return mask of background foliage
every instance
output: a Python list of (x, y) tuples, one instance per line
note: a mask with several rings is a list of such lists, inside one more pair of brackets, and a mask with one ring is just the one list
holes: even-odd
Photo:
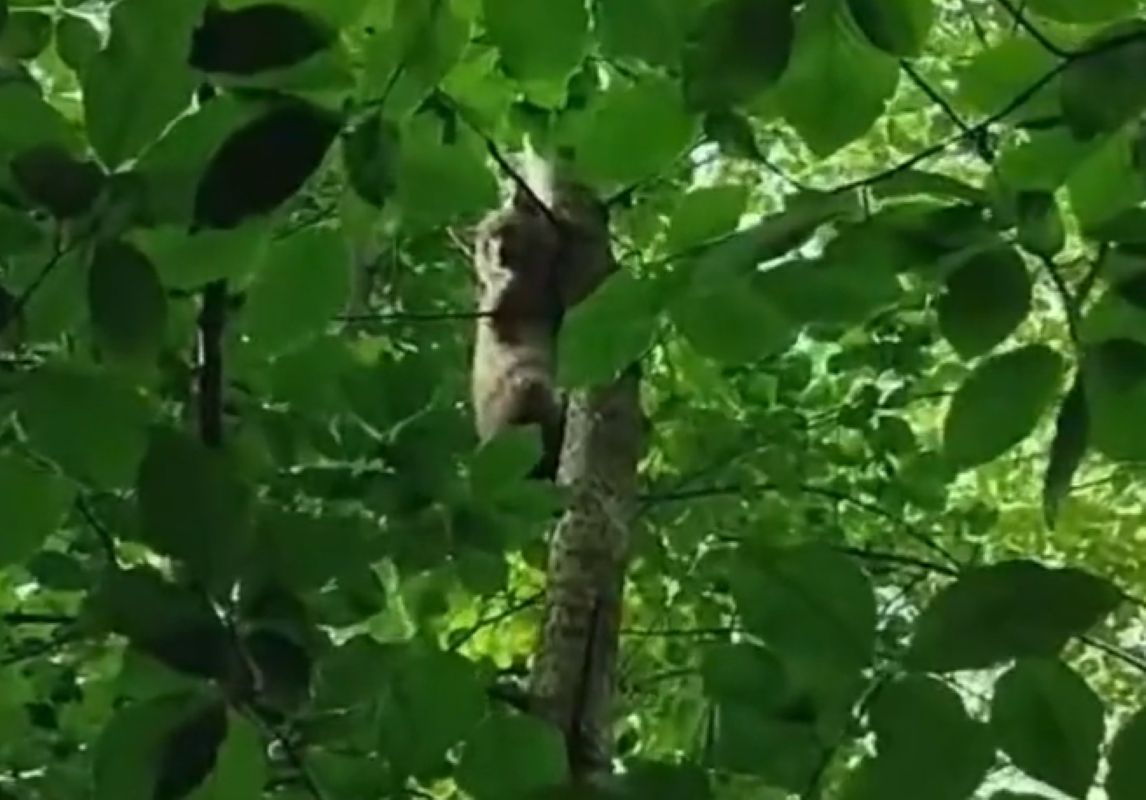
[[(561, 498), (525, 479), (537, 444), (515, 435), (476, 450), (464, 395), (473, 309), (468, 252), (472, 223), (494, 208), (524, 139), (571, 155), (578, 174), (610, 200), (620, 272), (570, 318), (560, 341), (562, 381), (584, 386), (642, 358), (650, 432), (624, 626), (616, 795), (640, 799), (1146, 797), (1142, 542), (1146, 380), (1146, 10), (1134, 0), (357, 0), (0, 1), (0, 613), (0, 798), (520, 798), (551, 795), (566, 770), (556, 735), (499, 700), (526, 666), (538, 621), (545, 533)], [(223, 397), (205, 396), (224, 367)]]

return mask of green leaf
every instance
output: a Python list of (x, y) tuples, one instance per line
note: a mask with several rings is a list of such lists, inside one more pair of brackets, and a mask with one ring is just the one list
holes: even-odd
[[(43, 368), (32, 375), (20, 389), (17, 399), (18, 416), (31, 445), (39, 454), (58, 464), (63, 471), (79, 481), (90, 483), (101, 489), (125, 488), (134, 481), (136, 469), (145, 451), (150, 412), (142, 395), (134, 388), (100, 372), (66, 364), (55, 364)], [(81, 415), (75, 409), (84, 409)]]
[(733, 595), (745, 626), (779, 654), (800, 664), (803, 672), (812, 670), (819, 674), (840, 672), (845, 677), (856, 674), (870, 663), (874, 651), (876, 619), (875, 597), (869, 579), (847, 556), (817, 544), (775, 552), (754, 562), (735, 565), (730, 577)]
[(1032, 11), (1046, 18), (1067, 23), (1093, 23), (1106, 21), (1121, 17), (1132, 16), (1136, 10), (1135, 0), (1089, 0), (1081, 3), (1076, 0), (1028, 0), (1027, 7)]
[(971, 359), (986, 353), (1005, 340), (1030, 313), (1032, 301), (1032, 282), (1024, 260), (1012, 249), (996, 248), (975, 255), (948, 277), (944, 293), (938, 300), (937, 307), (940, 330), (962, 359)]
[(791, 4), (785, 0), (719, 0), (708, 7), (689, 37), (683, 58), (685, 96), (692, 107), (705, 110), (720, 110), (749, 101), (774, 84), (785, 70), (793, 47), (793, 25)]
[(718, 703), (750, 708), (767, 715), (773, 715), (783, 710), (785, 702), (790, 699), (792, 690), (784, 665), (772, 651), (753, 644), (716, 645), (705, 651), (701, 672), (707, 697)]
[(1074, 569), (1050, 569), (1029, 561), (1011, 561), (968, 571), (934, 598), (918, 621), (907, 661), (913, 668), (941, 672), (987, 668), (1013, 658), (1056, 656), (1070, 637), (1083, 634), (1117, 606), (1122, 598), (1118, 590), (1106, 581)]
[(24, 562), (33, 556), (51, 534), (55, 533), (66, 517), (73, 500), (74, 490), (60, 478), (15, 455), (0, 455), (0, 508), (4, 509), (3, 516), (3, 532), (0, 536), (0, 564), (12, 564)]
[(899, 80), (899, 67), (894, 58), (874, 48), (865, 41), (850, 20), (841, 0), (833, 0), (806, 7), (798, 23), (792, 59), (778, 88), (779, 109), (817, 156), (824, 158), (865, 134), (882, 114), (895, 91)]
[(671, 254), (680, 252), (690, 247), (715, 240), (736, 230), (747, 206), (748, 192), (744, 186), (727, 185), (706, 187), (693, 190), (684, 195), (671, 218), (666, 237), (665, 250)]
[(1146, 427), (1142, 423), (1141, 407), (1146, 400), (1146, 344), (1129, 339), (1120, 338), (1100, 342), (1087, 348), (1083, 362), (1083, 371), (1090, 428), (1090, 440), (1097, 451), (1112, 459), (1120, 461), (1138, 461), (1146, 455)]
[(22, 151), (12, 159), (10, 168), (17, 185), (32, 202), (44, 208), (59, 219), (69, 219), (83, 215), (91, 209), (104, 185), (104, 175), (97, 165), (76, 159), (59, 145), (47, 144)]
[(1124, 723), (1113, 740), (1109, 754), (1110, 769), (1105, 782), (1105, 787), (1109, 800), (1134, 800), (1141, 797), (1146, 790), (1146, 710), (1140, 710)]
[[(1043, 45), (1028, 37), (1012, 36), (976, 53), (969, 63), (959, 71), (959, 94), (980, 114), (996, 114), (1011, 104), (1015, 98), (1049, 74), (1058, 61)], [(1061, 112), (1059, 81), (1056, 77), (1007, 118), (1015, 121), (1036, 119), (1056, 115)]]
[(158, 16), (149, 0), (124, 0), (113, 7), (111, 18), (111, 36), (107, 47), (91, 58), (83, 74), (83, 100), (88, 136), (106, 167), (114, 170), (156, 140), (166, 126), (189, 106), (197, 81), (186, 62), (189, 53), (191, 32), (203, 9), (204, 0), (175, 0)]
[(268, 252), (265, 264), (250, 286), (241, 325), (251, 347), (260, 353), (277, 354), (294, 348), (322, 334), (326, 327), (345, 306), (350, 288), (352, 257), (345, 239), (330, 229), (312, 228), (273, 243)]
[(142, 365), (154, 364), (162, 347), (167, 319), (167, 299), (154, 266), (138, 249), (121, 242), (111, 242), (98, 245), (89, 272), (88, 297), (91, 321), (99, 344), (105, 353), (115, 359)]
[(1146, 86), (1137, 78), (1146, 68), (1146, 43), (1141, 36), (1146, 30), (1146, 22), (1137, 21), (1113, 25), (1100, 33), (1088, 42), (1085, 49), (1098, 51), (1088, 57), (1071, 60), (1061, 78), (1061, 102), (1068, 124), (1078, 138), (1088, 138), (1115, 130), (1134, 117), (1146, 107)]
[(842, 796), (846, 800), (884, 800), (915, 797), (921, 785), (928, 786), (928, 797), (937, 800), (963, 800), (971, 796), (983, 780), (992, 764), (994, 749), (986, 726), (969, 718), (958, 693), (932, 678), (907, 677), (886, 686), (876, 696), (871, 710), (872, 726), (876, 732), (878, 754), (851, 773)]
[(370, 552), (362, 528), (353, 521), (333, 514), (317, 517), (300, 511), (292, 512), (268, 507), (260, 512), (257, 528), (257, 561), (251, 568), (252, 572), (265, 575), (270, 583), (286, 587), (301, 593), (320, 589), (329, 582), (370, 561)]
[(204, 704), (170, 730), (165, 737), (159, 757), (160, 761), (153, 796), (154, 800), (180, 800), (202, 784), (214, 769), (220, 748), (227, 734), (228, 717), (226, 704), (221, 699)]
[(188, 796), (188, 800), (257, 800), (263, 796), (263, 790), (268, 778), (268, 769), (265, 745), (261, 732), (246, 718), (232, 711), (228, 713), (226, 737), (218, 748), (214, 769), (202, 786)]
[(1061, 214), (1053, 194), (1049, 192), (1020, 192), (1016, 200), (1018, 219), (1018, 241), (1027, 251), (1046, 258), (1050, 258), (1059, 253), (1065, 245), (1066, 239), (1065, 230)]
[(208, 7), (201, 23), (194, 33), (189, 60), (193, 67), (208, 72), (248, 75), (298, 64), (329, 46), (333, 39), (333, 31), (309, 15), (289, 6), (273, 3), (261, 3), (233, 10)]
[(475, 495), (483, 497), (494, 497), (499, 490), (515, 486), (521, 480), (527, 477), (542, 457), (542, 442), (536, 427), (517, 426), (507, 429), (479, 447), (471, 463), (471, 477)]
[(702, 0), (602, 0), (595, 6), (595, 27), (605, 52), (616, 58), (634, 58), (656, 66), (674, 67), (678, 65), (687, 35), (697, 13), (703, 4)]
[(746, 278), (734, 277), (703, 285), (695, 285), (673, 303), (670, 312), (673, 323), (696, 350), (702, 354), (728, 364), (743, 364), (784, 351), (792, 344), (799, 327)]
[(339, 131), (341, 122), (335, 115), (316, 106), (300, 101), (282, 101), (234, 132), (214, 154), (199, 183), (195, 200), (195, 220), (201, 225), (214, 228), (234, 228), (250, 217), (267, 214), (275, 210), (298, 192), (321, 164)]
[(400, 154), (397, 199), (407, 225), (416, 230), (436, 228), (442, 224), (472, 218), (496, 204), (498, 195), (498, 185), (481, 152), (466, 138), (451, 144), (444, 143), (423, 120), (415, 118), (414, 123), (402, 133), (404, 146)]
[(399, 130), (378, 112), (370, 116), (353, 129), (344, 141), (342, 151), (348, 181), (359, 197), (377, 208), (383, 208), (387, 200), (396, 190), (399, 155)]
[(436, 769), (447, 750), (468, 736), (479, 722), (486, 710), (485, 696), (472, 665), (461, 656), (413, 645), (404, 650), (396, 662), (382, 700), (380, 713), (382, 750), (398, 770), (414, 775)]
[(32, 60), (41, 54), (51, 41), (53, 29), (52, 16), (38, 11), (18, 10), (8, 14), (6, 24), (0, 27), (0, 57), (19, 60)]
[(848, 6), (857, 24), (873, 45), (895, 56), (908, 57), (918, 56), (922, 51), (935, 20), (936, 14), (934, 0), (848, 0)]
[(1061, 404), (1044, 480), (1043, 495), (1044, 518), (1048, 527), (1054, 529), (1061, 503), (1070, 495), (1073, 479), (1085, 456), (1089, 445), (1089, 414), (1084, 380), (1081, 373)]
[(1116, 221), (1119, 216), (1139, 205), (1146, 197), (1146, 182), (1127, 178), (1137, 175), (1130, 141), (1126, 132), (1120, 132), (1101, 141), (1074, 164), (1067, 183), (1071, 206), (1084, 235), (1089, 235)]
[(759, 146), (751, 123), (746, 116), (730, 111), (711, 111), (705, 115), (703, 125), (705, 137), (719, 145), (722, 154), (730, 158), (735, 158), (758, 162), (762, 162), (764, 158)]
[(573, 308), (565, 317), (558, 337), (558, 382), (566, 387), (588, 386), (607, 381), (638, 360), (648, 347), (654, 335), (659, 315), (661, 298), (656, 284), (648, 279), (638, 279), (629, 271), (622, 269), (614, 273), (586, 299)]
[[(674, 85), (666, 80), (654, 79), (633, 86), (611, 90), (604, 95), (587, 123), (584, 136), (577, 150), (578, 163), (593, 180), (606, 185), (629, 185), (662, 173), (678, 159), (691, 143), (696, 131), (696, 121), (686, 110)], [(634, 125), (633, 120), (641, 120), (641, 125)]]
[(572, 73), (581, 62), (588, 44), (589, 17), (583, 0), (549, 0), (544, 3), (521, 3), (516, 0), (482, 0), (485, 24), (489, 37), (500, 52), (503, 64), (509, 74), (523, 80), (560, 80)]
[(164, 286), (171, 289), (191, 291), (201, 289), (213, 281), (226, 279), (237, 285), (246, 285), (252, 275), (260, 272), (270, 251), (271, 226), (261, 219), (232, 229), (222, 230), (204, 230), (191, 234), (180, 228), (167, 226), (134, 232), (134, 242), (153, 264)]
[(163, 696), (126, 706), (118, 710), (103, 730), (94, 752), (94, 800), (155, 800), (161, 758), (165, 748), (167, 735), (203, 702), (200, 695), (183, 693)]
[(1053, 400), (1062, 378), (1064, 364), (1061, 355), (1044, 345), (1033, 343), (992, 357), (981, 363), (965, 380), (952, 399), (944, 423), (943, 438), (946, 457), (959, 468), (971, 468), (994, 460), (1025, 439), (1033, 430)]
[(56, 145), (68, 149), (75, 144), (75, 136), (65, 118), (52, 106), (43, 99), (38, 89), (21, 82), (0, 83), (0, 114), (5, 119), (20, 119), (20, 125), (0, 125), (0, 154), (6, 155), (28, 149)]
[(1096, 774), (1104, 730), (1104, 710), (1100, 699), (1079, 675), (1058, 660), (1033, 660), (1020, 662), (996, 682), (991, 709), (991, 724), (1002, 749), (1019, 769), (1069, 795), (1080, 798), (1085, 798)]
[[(567, 772), (565, 745), (561, 733), (535, 716), (490, 715), (474, 733), (467, 743), (458, 768), (458, 784), (477, 800), (524, 800), (547, 788), (556, 787), (565, 780)], [(513, 769), (506, 769), (506, 764), (513, 764)]]
[(251, 541), (253, 530), (252, 491), (225, 454), (211, 449), (185, 434), (158, 428), (153, 434), (147, 453), (140, 467), (137, 487), (142, 537), (160, 551), (182, 560), (198, 579), (214, 587), (233, 577)]

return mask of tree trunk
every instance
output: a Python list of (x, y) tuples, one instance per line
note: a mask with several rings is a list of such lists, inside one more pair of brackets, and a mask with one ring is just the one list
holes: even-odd
[[(543, 624), (530, 678), (530, 693), (535, 711), (564, 733), (573, 783), (583, 783), (608, 774), (612, 753), (613, 697), (630, 523), (635, 505), (642, 428), (639, 404), (639, 370), (635, 365), (611, 383), (572, 393), (568, 401), (558, 481), (568, 492), (569, 506), (552, 533), (547, 572), (547, 596)], [(600, 204), (581, 187), (551, 179), (546, 193), (539, 192), (562, 224), (567, 260), (562, 265), (566, 308), (578, 303), (617, 268), (609, 251), (608, 220)]]

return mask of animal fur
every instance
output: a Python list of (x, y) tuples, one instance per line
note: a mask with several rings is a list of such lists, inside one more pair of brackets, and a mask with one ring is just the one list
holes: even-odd
[[(599, 204), (577, 186), (555, 180), (551, 171), (534, 163), (529, 182), (534, 189), (533, 198), (519, 187), (508, 206), (490, 215), (478, 228), (473, 260), (478, 280), (478, 306), (484, 315), (478, 320), (472, 370), (472, 392), (478, 437), (486, 442), (510, 426), (537, 425), (542, 436), (543, 456), (533, 476), (552, 480), (560, 458), (564, 424), (564, 402), (554, 380), (557, 337), (565, 312), (592, 291), (600, 277), (608, 251)], [(547, 206), (549, 213), (538, 207), (537, 199)]]

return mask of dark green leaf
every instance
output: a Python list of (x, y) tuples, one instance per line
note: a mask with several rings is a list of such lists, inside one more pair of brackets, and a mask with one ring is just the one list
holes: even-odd
[(548, 0), (544, 3), (523, 4), (515, 0), (482, 0), (486, 29), (493, 43), (500, 51), (504, 66), (512, 76), (525, 80), (560, 80), (572, 73), (581, 61), (587, 46), (589, 20), (586, 7), (582, 0)]
[(1138, 114), (1146, 105), (1146, 86), (1137, 78), (1146, 68), (1146, 43), (1141, 35), (1146, 31), (1146, 23), (1137, 21), (1113, 25), (1090, 40), (1086, 47), (1097, 52), (1085, 58), (1075, 59), (1070, 62), (1061, 79), (1063, 109), (1070, 127), (1079, 138), (1086, 138), (1113, 131)]
[(713, 796), (708, 776), (700, 766), (639, 760), (635, 762), (627, 762), (622, 797), (626, 800), (646, 800), (651, 797), (660, 800), (712, 800)]
[(228, 719), (226, 706), (221, 700), (209, 703), (182, 721), (167, 734), (161, 750), (156, 784), (152, 796), (153, 800), (181, 800), (202, 783), (214, 769), (219, 750), (227, 734)]
[(753, 161), (761, 161), (763, 157), (748, 117), (729, 111), (712, 111), (705, 115), (703, 128), (706, 137), (717, 143), (725, 156)]
[(180, 723), (202, 707), (203, 699), (201, 695), (183, 693), (161, 696), (120, 708), (104, 728), (94, 752), (94, 800), (155, 800), (160, 766), (168, 736)]
[(166, 295), (153, 265), (139, 250), (123, 242), (111, 242), (99, 245), (94, 254), (89, 274), (88, 297), (91, 321), (98, 340), (105, 353), (113, 358), (143, 365), (153, 364), (162, 346), (167, 318), (167, 304)]
[(81, 77), (91, 59), (102, 49), (102, 39), (100, 34), (87, 17), (68, 14), (59, 18), (56, 24), (56, 47), (62, 61)]
[(782, 656), (821, 673), (837, 671), (846, 677), (867, 666), (872, 658), (875, 639), (876, 611), (873, 589), (866, 575), (846, 556), (824, 547), (811, 545), (773, 553), (755, 563), (740, 564), (732, 571), (731, 582), (738, 609), (746, 627)]
[(277, 354), (298, 346), (321, 334), (345, 306), (350, 288), (352, 261), (346, 240), (331, 229), (311, 228), (275, 242), (268, 251), (265, 264), (250, 285), (242, 317), (242, 328), (255, 352)]
[(778, 88), (779, 109), (817, 156), (826, 157), (867, 133), (882, 114), (898, 85), (899, 68), (895, 58), (874, 48), (864, 40), (849, 19), (843, 3), (808, 4), (799, 19), (791, 61)]
[(773, 652), (762, 647), (746, 643), (714, 646), (705, 651), (701, 672), (707, 697), (718, 703), (750, 708), (769, 716), (777, 714), (791, 697), (792, 691), (784, 665)]
[(1116, 588), (1104, 580), (1073, 569), (1049, 569), (1030, 561), (1012, 561), (970, 570), (936, 596), (917, 622), (908, 662), (915, 668), (942, 672), (986, 668), (1016, 657), (1055, 657), (1070, 637), (1084, 634), (1118, 605), (1122, 597)]
[(7, 22), (0, 30), (0, 56), (20, 60), (33, 60), (51, 43), (53, 25), (51, 16), (38, 11), (16, 10), (7, 15)]
[(143, 537), (160, 551), (183, 560), (197, 579), (212, 587), (223, 585), (233, 576), (250, 544), (253, 528), (251, 489), (226, 454), (209, 448), (187, 435), (164, 429), (153, 431), (149, 448), (140, 468), (137, 486)]
[(486, 701), (473, 667), (467, 660), (454, 654), (412, 646), (401, 653), (383, 696), (381, 718), (381, 739), (383, 751), (398, 769), (416, 775), (436, 768), (448, 749), (469, 735), (485, 713)]
[[(983, 114), (995, 114), (1010, 105), (1014, 98), (1045, 78), (1057, 64), (1057, 58), (1032, 38), (1014, 36), (1008, 37), (993, 45), (978, 52), (959, 73), (959, 93), (977, 111)], [(1016, 121), (1033, 119), (1061, 114), (1058, 79), (1042, 88), (1029, 100), (1008, 117)]]
[(791, 4), (786, 0), (719, 0), (706, 9), (697, 27), (692, 33), (684, 53), (684, 84), (686, 97), (693, 107), (706, 110), (720, 110), (748, 101), (774, 84), (787, 66), (792, 47), (794, 29)]
[(951, 689), (934, 679), (909, 676), (884, 687), (876, 697), (871, 711), (872, 725), (877, 735), (877, 756), (865, 762), (850, 775), (843, 796), (844, 800), (885, 800), (915, 797), (921, 784), (928, 786), (928, 800), (964, 800), (972, 795), (991, 767), (994, 749), (986, 726), (969, 718), (960, 697)]
[[(666, 80), (645, 80), (636, 86), (618, 88), (605, 94), (586, 125), (584, 136), (577, 149), (578, 161), (591, 178), (605, 185), (630, 185), (665, 171), (691, 145), (696, 126), (694, 118), (688, 114), (678, 94), (678, 89)], [(641, 126), (634, 125), (633, 120), (642, 120)]]
[(1123, 724), (1114, 738), (1109, 754), (1110, 769), (1105, 782), (1105, 787), (1109, 800), (1136, 800), (1146, 793), (1146, 710), (1140, 710)]
[(277, 105), (233, 133), (214, 154), (200, 181), (195, 201), (195, 221), (203, 227), (234, 228), (249, 217), (270, 213), (298, 192), (322, 162), (340, 127), (340, 121), (332, 114), (302, 101), (291, 101)]
[(60, 478), (14, 455), (0, 455), (0, 519), (2, 523), (0, 538), (0, 564), (20, 563), (32, 557), (48, 536), (55, 532), (64, 520), (73, 499), (74, 490)]
[[(565, 745), (561, 733), (536, 717), (495, 714), (489, 717), (474, 733), (467, 743), (458, 768), (458, 784), (477, 800), (524, 800), (547, 788), (556, 787), (565, 780), (567, 772)], [(513, 769), (505, 769), (508, 763), (515, 765)]]
[(1065, 245), (1066, 236), (1062, 218), (1056, 200), (1051, 192), (1020, 192), (1017, 198), (1018, 230), (1018, 241), (1026, 250), (1037, 255), (1049, 258), (1060, 252)]
[(968, 376), (951, 401), (944, 424), (943, 437), (945, 454), (952, 463), (961, 468), (971, 468), (991, 461), (1005, 453), (1029, 435), (1053, 400), (1062, 378), (1063, 360), (1059, 354), (1044, 345), (1034, 343), (994, 356), (983, 362)]
[[(85, 368), (61, 364), (45, 367), (30, 377), (20, 390), (17, 403), (20, 420), (32, 446), (39, 454), (55, 462), (72, 477), (104, 489), (121, 488), (131, 484), (146, 446), (146, 429), (151, 417), (143, 396), (135, 388), (119, 382), (108, 375)], [(83, 414), (76, 414), (77, 408), (83, 408)]]
[(334, 34), (319, 21), (295, 8), (274, 3), (260, 3), (231, 10), (209, 7), (199, 27), (194, 31), (189, 64), (202, 71), (246, 75), (290, 66), (299, 63), (329, 46)]
[(1088, 348), (1084, 356), (1083, 367), (1091, 442), (1096, 450), (1115, 460), (1138, 461), (1146, 455), (1146, 425), (1142, 424), (1142, 404), (1146, 399), (1146, 345), (1134, 340), (1120, 338), (1103, 341)]
[(108, 573), (92, 597), (90, 610), (107, 629), (124, 636), (141, 651), (176, 671), (202, 677), (219, 678), (224, 676), (232, 648), (228, 633), (204, 596), (166, 581), (159, 573), (149, 568), (139, 567), (128, 570)]
[(1023, 259), (1013, 250), (1000, 248), (986, 251), (973, 256), (962, 266), (949, 276), (944, 293), (937, 302), (940, 331), (962, 358), (969, 359), (985, 354), (1002, 342), (1021, 324), (1031, 310), (1032, 282)]
[(296, 712), (309, 695), (313, 664), (309, 652), (293, 639), (272, 629), (260, 629), (252, 632), (243, 638), (243, 646), (259, 679), (260, 700), (266, 705), (285, 713)]
[(934, 0), (848, 0), (849, 9), (862, 31), (874, 45), (893, 55), (904, 57), (913, 57), (919, 55), (925, 45), (936, 16)]
[(8, 154), (49, 145), (56, 145), (69, 149), (76, 144), (74, 134), (65, 118), (52, 106), (44, 100), (38, 89), (19, 82), (0, 83), (0, 114), (5, 119), (19, 119), (20, 125), (0, 125), (0, 153)]
[(66, 219), (83, 215), (91, 208), (103, 187), (104, 175), (98, 166), (84, 161), (79, 161), (58, 145), (44, 145), (22, 152), (12, 159), (11, 166), (12, 175), (22, 192), (32, 201), (60, 219)]
[(566, 316), (558, 337), (558, 381), (565, 386), (588, 386), (610, 379), (639, 359), (652, 340), (660, 310), (658, 288), (652, 280), (635, 278), (630, 271), (620, 270), (608, 278), (598, 289)]
[(991, 725), (1001, 746), (1016, 766), (1028, 774), (1074, 797), (1085, 798), (1097, 771), (1104, 730), (1104, 710), (1100, 700), (1082, 678), (1060, 661), (1052, 660), (1021, 661), (996, 682), (991, 711)]
[(1089, 414), (1084, 382), (1080, 375), (1064, 399), (1056, 423), (1056, 430), (1044, 479), (1043, 498), (1044, 518), (1049, 528), (1054, 529), (1061, 503), (1069, 496), (1073, 479), (1085, 456), (1089, 443)]
[(265, 220), (258, 220), (232, 229), (222, 230), (204, 230), (191, 234), (173, 226), (141, 231), (134, 236), (135, 242), (154, 264), (164, 286), (172, 289), (197, 290), (216, 280), (226, 279), (238, 285), (245, 285), (252, 275), (260, 271), (268, 255), (271, 230)]
[(1028, 0), (1027, 7), (1032, 11), (1047, 18), (1067, 23), (1089, 23), (1102, 22), (1121, 17), (1132, 16), (1136, 10), (1134, 0), (1088, 0), (1082, 3), (1075, 0)]
[(201, 787), (191, 796), (191, 800), (256, 800), (262, 796), (268, 775), (266, 749), (262, 735), (252, 722), (232, 711), (228, 714), (226, 737), (218, 749), (213, 771)]
[(124, 0), (115, 5), (111, 14), (111, 36), (107, 47), (91, 58), (82, 75), (84, 107), (88, 136), (107, 169), (117, 168), (153, 142), (173, 119), (188, 108), (197, 80), (185, 61), (189, 52), (191, 31), (200, 16), (205, 0), (176, 0), (167, 4), (163, 14), (156, 14), (150, 0)]
[(352, 187), (362, 199), (379, 208), (383, 208), (387, 200), (395, 191), (397, 183), (399, 136), (397, 128), (378, 112), (370, 116), (356, 127), (343, 142), (343, 155), (348, 179)]
[(397, 199), (405, 222), (412, 230), (433, 230), (444, 224), (472, 218), (496, 204), (498, 195), (497, 180), (486, 162), (485, 156), (472, 140), (460, 138), (452, 143), (445, 143), (431, 125), (420, 115), (403, 132), (399, 168)]

